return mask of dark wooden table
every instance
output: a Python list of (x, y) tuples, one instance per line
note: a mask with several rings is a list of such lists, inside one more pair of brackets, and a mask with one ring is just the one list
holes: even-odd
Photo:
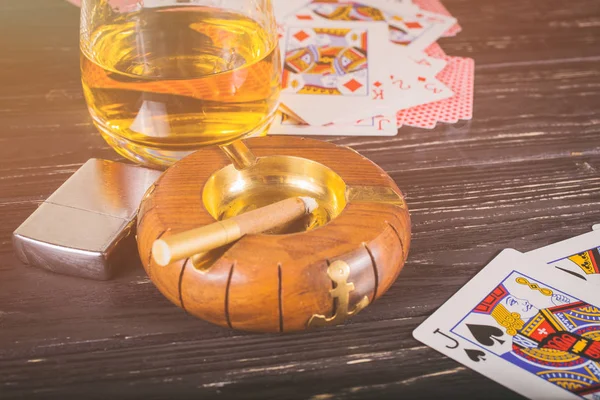
[(226, 330), (195, 319), (169, 303), (155, 288), (141, 268), (135, 268), (105, 283), (60, 276), (21, 265), (12, 252), (11, 233), (37, 206), (90, 157), (118, 159), (91, 125), (80, 87), (78, 49), (78, 9), (60, 0), (0, 0), (0, 398), (109, 398), (266, 398), (270, 399), (391, 398), (514, 398), (518, 395), (415, 341), (410, 332), (456, 291), (503, 248), (510, 247), (525, 251), (588, 231), (600, 218), (600, 8), (599, 0), (508, 0), (504, 1), (446, 0), (445, 4), (465, 29), (457, 37), (440, 40), (447, 54), (476, 58), (474, 121), (453, 126), (442, 125), (432, 131), (403, 128), (395, 138), (329, 138), (336, 143), (349, 145), (387, 170), (405, 192), (412, 212), (414, 237), (408, 264), (397, 282), (385, 296), (346, 325), (322, 331), (287, 335), (257, 335)]

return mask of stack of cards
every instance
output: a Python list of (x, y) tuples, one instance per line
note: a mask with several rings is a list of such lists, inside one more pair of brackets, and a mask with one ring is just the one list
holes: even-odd
[(415, 338), (459, 362), (525, 396), (536, 399), (571, 398), (599, 399), (600, 393), (600, 230), (580, 236), (523, 254), (511, 249), (506, 249), (414, 331)]
[(393, 136), (402, 125), (432, 129), (439, 122), (454, 123), (472, 118), (473, 84), (473, 59), (447, 56), (436, 42), (439, 37), (455, 35), (460, 29), (455, 20), (437, 0), (394, 1), (389, 0), (273, 0), (279, 29), (283, 68), (281, 108), (269, 134)]

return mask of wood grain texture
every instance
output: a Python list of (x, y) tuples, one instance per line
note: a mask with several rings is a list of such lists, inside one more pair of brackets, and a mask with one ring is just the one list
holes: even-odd
[[(138, 217), (138, 240), (140, 257), (150, 278), (168, 299), (191, 314), (224, 327), (250, 331), (271, 332), (289, 332), (307, 329), (307, 323), (313, 315), (333, 316), (336, 312), (330, 292), (334, 284), (326, 272), (330, 263), (340, 259), (350, 266), (348, 281), (356, 286), (350, 294), (349, 312), (366, 295), (370, 300), (383, 295), (396, 279), (405, 262), (410, 241), (410, 218), (398, 187), (380, 168), (351, 149), (316, 140), (290, 137), (265, 137), (248, 139), (244, 142), (258, 159), (257, 169), (274, 157), (286, 156), (312, 160), (336, 172), (349, 189), (367, 186), (373, 194), (379, 189), (392, 192), (399, 204), (382, 202), (380, 197), (359, 196), (349, 202), (337, 217), (324, 226), (312, 230), (281, 235), (258, 234), (245, 236), (221, 251), (199, 270), (191, 263), (180, 261), (165, 267), (157, 265), (151, 254), (152, 242), (200, 226), (205, 226), (216, 221), (204, 201), (203, 189), (214, 173), (231, 164), (219, 148), (207, 148), (187, 157), (161, 176), (143, 200)], [(285, 167), (281, 164), (266, 173), (277, 173), (277, 183)], [(303, 177), (314, 171), (303, 165)], [(232, 178), (238, 181), (244, 178), (236, 171)], [(316, 181), (320, 177), (316, 174), (310, 177)], [(260, 180), (269, 179), (261, 174)]]
[(405, 128), (394, 138), (325, 138), (332, 142), (350, 146), (388, 171), (405, 193), (413, 221), (413, 238), (409, 259), (399, 279), (386, 294), (347, 325), (332, 329), (283, 336), (242, 334), (197, 320), (174, 307), (156, 289), (138, 264), (109, 282), (93, 282), (51, 274), (21, 265), (12, 253), (10, 238), (13, 230), (89, 157), (117, 159), (92, 126), (82, 96), (79, 80), (77, 9), (60, 0), (2, 0), (0, 6), (0, 218), (0, 398), (166, 398), (282, 399), (378, 399), (455, 397), (497, 399), (520, 398), (512, 392), (413, 340), (411, 331), (465, 283), (504, 247), (526, 251), (588, 231), (600, 218), (600, 70), (600, 6), (596, 0), (503, 0), (444, 0), (444, 5), (458, 18), (463, 30), (457, 37), (442, 39), (440, 44), (449, 55), (474, 57), (476, 61), (474, 121), (450, 126), (442, 125), (431, 131)]

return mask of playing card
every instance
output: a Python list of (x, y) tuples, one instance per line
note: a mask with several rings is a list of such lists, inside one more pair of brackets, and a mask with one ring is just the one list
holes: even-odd
[[(433, 129), (448, 107), (449, 102), (455, 101), (459, 94), (457, 91), (458, 87), (454, 84), (454, 89), (450, 89), (454, 92), (454, 96), (444, 100), (428, 103), (407, 109), (404, 113), (404, 125), (428, 129)], [(449, 87), (449, 85), (454, 83), (454, 78), (457, 73), (457, 69), (455, 63), (447, 65), (437, 74), (436, 78)], [(446, 55), (438, 44), (434, 43), (425, 50), (425, 53), (434, 59), (438, 59), (446, 62), (451, 58)]]
[[(456, 67), (446, 69), (447, 61), (450, 57), (443, 59), (432, 57), (422, 52), (410, 51), (400, 51), (396, 48), (392, 48), (384, 62), (389, 64), (390, 75), (381, 81), (391, 83), (387, 88), (387, 93), (384, 97), (393, 100), (384, 111), (385, 103), (381, 103), (378, 107), (383, 114), (390, 115), (401, 109), (411, 109), (421, 105), (452, 98), (455, 94), (439, 77), (444, 78), (446, 72), (450, 74), (456, 73)], [(333, 121), (339, 123), (348, 123), (348, 118), (341, 120)]]
[(330, 135), (341, 136), (393, 136), (397, 134), (396, 122), (393, 116), (376, 116), (359, 120), (352, 124), (329, 124), (322, 126), (315, 126), (304, 123), (295, 119), (284, 113), (279, 112), (276, 116), (269, 130), (268, 134), (283, 135), (299, 135), (304, 136), (315, 135), (326, 136)]
[(403, 110), (404, 118), (404, 124), (410, 126), (429, 129), (434, 128), (438, 122), (455, 123), (459, 120), (467, 120), (472, 118), (473, 106), (473, 84), (474, 64), (473, 59), (469, 58), (453, 57), (447, 57), (448, 65), (435, 77), (442, 83), (448, 87), (455, 95), (444, 100), (429, 103), (415, 107)]
[(461, 120), (467, 120), (472, 119), (473, 107), (474, 63), (472, 58), (452, 57), (447, 56), (440, 46), (435, 42), (424, 51), (430, 57), (446, 60), (447, 64), (445, 67), (436, 77), (453, 92), (455, 95), (447, 99), (428, 104), (422, 107), (403, 111), (406, 125), (424, 128), (434, 128), (437, 122), (455, 123)]
[(424, 50), (424, 53), (431, 57), (442, 59), (447, 59), (448, 57), (447, 55), (438, 43), (433, 43)]
[(385, 108), (395, 98), (387, 93), (390, 83), (387, 78), (388, 68), (383, 61), (386, 57), (386, 30), (384, 25), (373, 23), (357, 24), (328, 22), (326, 26), (321, 23), (305, 24), (288, 27), (280, 42), (283, 60), (283, 70), (281, 102), (296, 113), (301, 119), (312, 125), (321, 125), (341, 119), (353, 110), (354, 119), (364, 118), (378, 113), (374, 112), (378, 107)]
[[(286, 23), (291, 23), (320, 20), (326, 21), (331, 20), (353, 22), (381, 22), (394, 24), (394, 20), (401, 17), (388, 15), (372, 5), (370, 6), (365, 3), (358, 3), (343, 1), (336, 2), (332, 1), (306, 0), (291, 0), (289, 1), (278, 1), (274, 3), (276, 18), (282, 21), (281, 28), (285, 29)], [(428, 56), (423, 51), (407, 48), (407, 57), (419, 66), (423, 73), (427, 73), (433, 76), (442, 70), (447, 63), (444, 59)], [(416, 9), (414, 5), (407, 3), (390, 2), (382, 0), (371, 0), (372, 4), (380, 6), (384, 3), (389, 8), (395, 7), (395, 11), (403, 11), (414, 15)], [(391, 32), (394, 28), (389, 28)]]
[(447, 60), (430, 56), (425, 53), (421, 51), (410, 51), (410, 50), (405, 53), (407, 58), (414, 63), (414, 67), (418, 68), (422, 72), (420, 73), (429, 76), (434, 76), (443, 71), (447, 64)]
[[(450, 12), (443, 5), (439, 0), (414, 0), (416, 6), (424, 10), (443, 15), (451, 16)], [(462, 30), (462, 29), (458, 23), (456, 23), (446, 31), (442, 36), (447, 37), (454, 36)]]
[(409, 108), (405, 113), (403, 124), (407, 126), (416, 127), (426, 129), (432, 129), (436, 126), (442, 106), (437, 102), (433, 102)]
[(441, 111), (438, 117), (440, 122), (455, 123), (459, 120), (468, 120), (472, 119), (473, 113), (474, 66), (474, 60), (471, 58), (453, 57), (449, 57), (448, 62), (449, 66), (447, 75), (437, 77), (455, 92), (455, 96), (445, 100)]
[(397, 128), (401, 128), (403, 126), (406, 119), (406, 115), (407, 115), (409, 109), (404, 109), (406, 110), (401, 110), (397, 112), (396, 117)]
[[(427, 129), (431, 129), (435, 128), (442, 110), (445, 106), (446, 102), (451, 99), (446, 99), (439, 101), (426, 103), (403, 110), (404, 112), (404, 125)], [(454, 69), (445, 69), (439, 76), (452, 71)]]
[(600, 311), (598, 307), (600, 297), (597, 293), (563, 281), (559, 275), (550, 271), (542, 263), (536, 263), (535, 259), (508, 248), (504, 251), (412, 333), (416, 339), (461, 363), (525, 396), (536, 399), (567, 398), (596, 398), (600, 392)]
[(416, 64), (407, 57), (407, 53), (385, 40), (385, 26), (377, 23), (353, 23), (328, 21), (324, 26), (322, 22), (303, 23), (296, 26), (288, 26), (281, 40), (284, 67), (281, 98), (282, 103), (302, 120), (311, 125), (324, 125), (328, 123), (351, 122), (377, 115), (391, 115), (400, 109), (451, 97), (454, 93), (434, 77), (422, 74)]
[[(284, 23), (292, 23), (298, 21), (316, 21), (321, 20), (344, 21), (367, 22), (385, 22), (391, 17), (375, 6), (364, 1), (358, 2), (346, 1), (342, 0), (338, 1), (324, 0), (274, 0), (273, 5), (276, 19)], [(404, 10), (406, 6), (399, 3), (394, 5), (400, 9)], [(415, 10), (411, 4), (410, 11)]]
[(414, 50), (422, 50), (434, 42), (457, 21), (453, 17), (424, 11), (412, 6), (408, 6), (387, 0), (361, 0), (360, 2), (344, 1), (310, 0), (280, 0), (274, 2), (274, 6), (276, 18), (282, 24), (293, 24), (298, 22), (317, 21), (333, 21), (378, 22), (388, 26), (388, 37), (390, 41)]
[(456, 19), (448, 15), (444, 15), (423, 10), (417, 7), (399, 7), (397, 3), (386, 0), (363, 0), (368, 4), (379, 9), (386, 15), (389, 26), (390, 34), (390, 40), (395, 43), (414, 50), (423, 50), (436, 41), (456, 23)]
[(547, 246), (529, 252), (526, 254), (551, 266), (561, 274), (566, 274), (570, 277), (574, 277), (580, 280), (580, 282), (587, 282), (596, 285), (600, 285), (600, 231), (594, 231), (575, 237)]
[(422, 74), (412, 68), (410, 63), (405, 61), (398, 64), (394, 64), (390, 77), (392, 85), (390, 92), (398, 97), (393, 104), (393, 111), (405, 109), (449, 98), (455, 94), (451, 90), (438, 79), (427, 74)]
[[(424, 119), (429, 117), (426, 115), (427, 109), (423, 105), (445, 99), (450, 98), (455, 94), (436, 78), (430, 77), (426, 75), (410, 75), (410, 67), (405, 68), (397, 67), (402, 76), (390, 75), (391, 87), (388, 91), (388, 97), (394, 96), (394, 101), (386, 107), (382, 105), (378, 109), (383, 115), (390, 115), (396, 113), (398, 122), (402, 118), (407, 125), (415, 120), (412, 112), (417, 111), (424, 115)], [(347, 117), (333, 121), (331, 121), (337, 124), (349, 122)], [(398, 127), (403, 126), (400, 123)], [(421, 125), (412, 125), (421, 127)], [(408, 65), (405, 63), (401, 65)]]

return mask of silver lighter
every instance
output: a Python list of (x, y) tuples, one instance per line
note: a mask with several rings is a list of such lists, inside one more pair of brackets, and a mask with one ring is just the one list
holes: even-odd
[(22, 262), (63, 274), (99, 280), (109, 280), (115, 271), (137, 254), (137, 249), (133, 233), (138, 207), (144, 194), (162, 172), (133, 165), (98, 159), (90, 159), (78, 170), (32, 214), (13, 234), (13, 245), (17, 255)]

